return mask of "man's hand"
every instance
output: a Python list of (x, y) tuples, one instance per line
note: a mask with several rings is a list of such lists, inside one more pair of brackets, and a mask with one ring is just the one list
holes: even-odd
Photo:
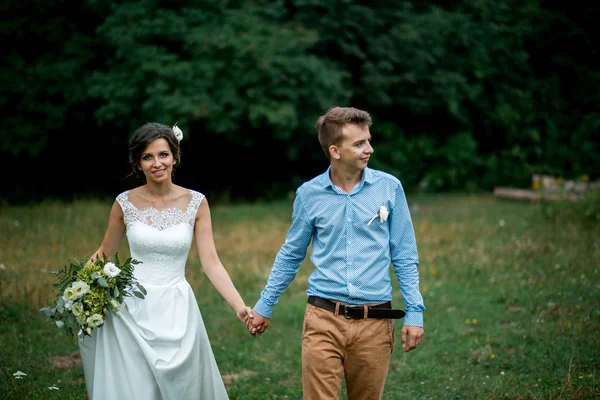
[(402, 331), (402, 346), (405, 352), (408, 352), (418, 347), (422, 340), (424, 334), (424, 330), (422, 327), (412, 326), (403, 326)]
[(252, 310), (253, 318), (248, 320), (247, 325), (249, 332), (254, 336), (260, 336), (268, 327), (270, 322), (270, 318), (267, 318), (259, 314), (254, 310)]

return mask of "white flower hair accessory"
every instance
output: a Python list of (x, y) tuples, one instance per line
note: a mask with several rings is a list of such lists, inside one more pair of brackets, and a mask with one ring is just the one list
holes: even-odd
[(175, 125), (173, 125), (172, 129), (176, 138), (178, 141), (179, 143), (183, 138), (183, 133), (176, 123)]
[(379, 218), (381, 223), (385, 222), (388, 218), (389, 214), (389, 212), (386, 206), (382, 205), (379, 209), (377, 213), (371, 219), (368, 223), (367, 225), (369, 225), (377, 218)]

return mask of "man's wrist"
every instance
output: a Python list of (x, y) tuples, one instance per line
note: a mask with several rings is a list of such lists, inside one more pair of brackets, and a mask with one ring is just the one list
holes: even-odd
[(421, 312), (407, 311), (405, 316), (404, 319), (404, 325), (409, 326), (414, 326), (423, 327), (423, 313)]
[(255, 312), (262, 316), (266, 318), (271, 318), (272, 310), (272, 306), (270, 306), (264, 302), (262, 298), (258, 300), (258, 301), (253, 308)]

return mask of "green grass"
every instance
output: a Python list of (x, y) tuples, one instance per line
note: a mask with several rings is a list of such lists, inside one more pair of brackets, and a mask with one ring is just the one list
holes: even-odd
[[(397, 342), (383, 399), (600, 399), (600, 234), (597, 223), (583, 223), (555, 204), (549, 214), (547, 205), (498, 200), (490, 195), (409, 196), (419, 246), (421, 285), (426, 307), (424, 341), (419, 349), (405, 354), (399, 345), (401, 322), (397, 322)], [(78, 258), (95, 250), (103, 237), (111, 202), (85, 201), (70, 203), (49, 202), (34, 206), (5, 206), (0, 209), (0, 294), (0, 399), (84, 399), (85, 389), (82, 367), (60, 368), (60, 357), (76, 354), (77, 344), (35, 312), (53, 295), (51, 272), (66, 264), (69, 258)], [(188, 263), (188, 279), (194, 288), (221, 372), (226, 382), (231, 399), (301, 399), (301, 331), (307, 278), (312, 269), (307, 260), (274, 310), (269, 330), (259, 338), (252, 337), (204, 276), (194, 248)], [(222, 260), (248, 305), (254, 305), (266, 281), (274, 256), (285, 237), (291, 214), (291, 200), (269, 204), (212, 206), (215, 240)], [(401, 294), (395, 290), (394, 306), (403, 307)], [(28, 374), (22, 379), (15, 379), (12, 374), (19, 370)], [(128, 254), (125, 240), (118, 254)], [(59, 390), (48, 390), (54, 384)]]

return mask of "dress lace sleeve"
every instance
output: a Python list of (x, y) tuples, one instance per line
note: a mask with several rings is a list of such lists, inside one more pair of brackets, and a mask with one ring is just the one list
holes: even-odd
[(119, 194), (116, 198), (116, 200), (120, 206), (123, 212), (124, 216), (124, 220), (126, 225), (130, 222), (133, 217), (133, 214), (135, 210), (131, 203), (129, 202), (128, 198), (129, 190)]
[(202, 201), (206, 197), (201, 193), (193, 190), (189, 190), (192, 196), (188, 204), (186, 213), (188, 218), (188, 221), (191, 226), (195, 226), (194, 225), (195, 218), (199, 207)]

